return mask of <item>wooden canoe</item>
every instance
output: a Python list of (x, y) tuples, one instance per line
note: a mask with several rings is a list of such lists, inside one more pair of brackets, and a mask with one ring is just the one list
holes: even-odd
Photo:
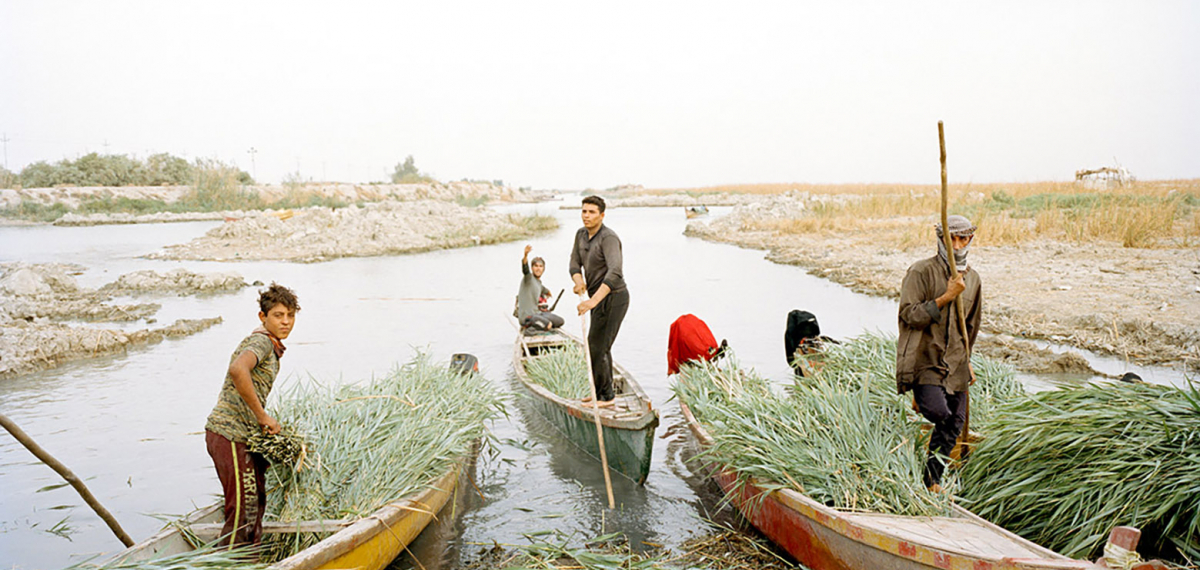
[[(655, 429), (659, 423), (659, 417), (649, 398), (627, 370), (614, 363), (614, 378), (615, 406), (600, 410), (600, 418), (609, 468), (643, 485), (649, 473)], [(593, 409), (583, 407), (583, 401), (563, 398), (531, 380), (525, 369), (526, 362), (549, 350), (561, 348), (572, 343), (583, 345), (581, 340), (559, 329), (547, 334), (528, 336), (519, 334), (514, 347), (514, 366), (517, 378), (530, 393), (533, 407), (570, 441), (594, 457), (599, 458), (600, 454)]]
[[(763, 486), (753, 479), (739, 487), (735, 471), (718, 465), (709, 465), (712, 476), (735, 507), (759, 530), (798, 561), (813, 570), (939, 569), (960, 570), (1072, 570), (1100, 568), (1091, 562), (1072, 559), (1024, 539), (958, 506), (951, 517), (921, 517), (845, 511), (830, 507), (792, 489), (775, 490), (763, 497)], [(702, 447), (710, 446), (712, 439), (682, 400), (680, 406), (690, 428)]]
[[(387, 567), (430, 522), (456, 492), (460, 475), (471, 457), (452, 466), (427, 489), (384, 506), (367, 517), (349, 521), (337, 520), (290, 522), (264, 522), (264, 532), (269, 534), (303, 532), (334, 533), (312, 546), (270, 566), (270, 570), (292, 570), (339, 569), (380, 570)], [(222, 505), (218, 503), (195, 511), (180, 521), (170, 524), (158, 533), (120, 553), (114, 559), (120, 561), (141, 561), (193, 550), (195, 542), (207, 543), (217, 539), (222, 528)]]

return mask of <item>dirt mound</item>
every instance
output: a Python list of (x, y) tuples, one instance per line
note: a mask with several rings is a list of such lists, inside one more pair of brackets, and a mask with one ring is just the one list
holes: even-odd
[(226, 223), (187, 244), (171, 246), (149, 257), (162, 259), (227, 260), (280, 260), (315, 262), (338, 258), (389, 255), (501, 242), (528, 236), (535, 232), (520, 217), (502, 214), (483, 207), (470, 208), (448, 202), (423, 200), (412, 202), (383, 202), (337, 209), (315, 208), (296, 211), (293, 216), (258, 215)]
[(131, 347), (156, 343), (166, 338), (190, 335), (221, 322), (220, 317), (194, 320), (182, 319), (169, 326), (132, 331), (110, 330), (70, 324), (78, 321), (127, 322), (143, 320), (149, 325), (162, 305), (156, 303), (112, 304), (113, 296), (131, 294), (157, 294), (180, 295), (235, 291), (247, 285), (240, 275), (229, 273), (201, 274), (182, 269), (167, 272), (139, 271), (123, 275), (114, 282), (97, 289), (80, 288), (73, 276), (85, 269), (80, 266), (57, 264), (0, 263), (0, 378), (53, 367), (63, 362), (122, 352)]
[(123, 352), (133, 347), (158, 343), (167, 338), (190, 335), (222, 322), (220, 317), (204, 319), (180, 319), (170, 326), (129, 332), (68, 326), (59, 324), (38, 324), (17, 320), (0, 327), (0, 378), (51, 368), (66, 362)]
[(249, 286), (240, 275), (231, 272), (197, 273), (181, 268), (164, 273), (151, 270), (136, 271), (122, 275), (117, 280), (102, 287), (100, 291), (113, 294), (146, 293), (174, 293), (179, 295), (233, 291)]

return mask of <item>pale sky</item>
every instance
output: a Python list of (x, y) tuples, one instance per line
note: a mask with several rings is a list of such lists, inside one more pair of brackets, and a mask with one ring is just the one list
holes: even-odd
[(939, 182), (936, 121), (946, 121), (950, 182), (1069, 180), (1077, 169), (1121, 164), (1141, 179), (1200, 178), (1200, 1), (816, 2), (328, 2), (36, 1), (0, 0), (0, 123), (9, 169), (96, 152), (216, 157), (252, 171), (250, 147), (257, 149), (254, 171), (260, 181), (275, 182), (298, 169), (305, 178), (360, 182), (381, 179), (409, 153), (420, 169), (440, 179), (501, 179), (516, 186), (573, 189), (632, 183), (654, 187), (766, 182)]

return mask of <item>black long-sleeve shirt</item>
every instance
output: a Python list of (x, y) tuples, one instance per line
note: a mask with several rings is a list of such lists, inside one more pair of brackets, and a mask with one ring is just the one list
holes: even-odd
[(614, 231), (602, 224), (594, 236), (589, 237), (586, 227), (580, 229), (576, 234), (570, 260), (570, 275), (583, 274), (589, 295), (594, 295), (602, 283), (607, 285), (612, 292), (624, 290), (626, 286), (623, 276), (623, 258), (621, 241)]

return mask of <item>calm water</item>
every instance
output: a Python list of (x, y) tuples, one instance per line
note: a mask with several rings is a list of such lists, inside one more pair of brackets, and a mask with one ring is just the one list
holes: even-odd
[[(788, 378), (781, 339), (787, 311), (801, 307), (817, 314), (825, 334), (842, 338), (870, 330), (894, 331), (896, 307), (893, 301), (856, 294), (797, 268), (765, 262), (762, 252), (685, 238), (683, 208), (613, 210), (606, 221), (623, 239), (631, 304), (613, 355), (637, 377), (662, 413), (651, 474), (644, 487), (614, 476), (618, 509), (608, 511), (599, 464), (572, 446), (516, 400), (509, 405), (510, 417), (491, 426), (502, 445), (478, 461), (473, 478), (484, 498), (471, 492), (462, 498), (458, 520), (423, 539), (412, 549), (427, 568), (450, 568), (479, 548), (474, 543), (526, 543), (525, 534), (553, 530), (582, 539), (623, 530), (635, 545), (642, 541), (675, 546), (703, 531), (701, 517), (712, 518), (709, 491), (680, 458), (689, 438), (665, 379), (667, 327), (679, 315), (692, 312), (706, 321), (718, 339), (727, 338), (742, 360), (772, 378)], [(318, 264), (145, 261), (137, 256), (201, 235), (217, 222), (78, 228), (34, 227), (0, 228), (0, 260), (77, 263), (87, 268), (78, 280), (94, 288), (134, 269), (236, 271), (248, 281), (279, 282), (295, 288), (303, 306), (283, 360), (279, 387), (309, 376), (328, 382), (356, 382), (385, 372), (421, 349), (444, 361), (457, 351), (475, 354), (486, 377), (504, 392), (520, 395), (510, 373), (514, 329), (509, 317), (520, 276), (519, 265), (524, 242), (396, 257), (345, 259)], [(147, 536), (163, 525), (155, 513), (178, 515), (214, 501), (221, 491), (203, 442), (203, 426), (221, 384), (231, 349), (257, 324), (254, 287), (237, 293), (204, 297), (145, 296), (135, 300), (162, 303), (157, 322), (221, 315), (225, 322), (202, 333), (118, 356), (70, 364), (54, 370), (0, 382), (0, 408), (48, 450), (75, 471), (136, 540)], [(8, 436), (0, 438), (0, 564), (22, 568), (54, 568), (121, 549), (119, 543), (69, 486)], [(571, 285), (566, 266), (571, 238), (579, 225), (577, 213), (548, 204), (506, 208), (524, 211), (535, 209), (560, 218), (562, 230), (528, 242), (548, 261), (544, 283), (555, 292)], [(581, 331), (569, 289), (559, 307), (569, 331)]]

